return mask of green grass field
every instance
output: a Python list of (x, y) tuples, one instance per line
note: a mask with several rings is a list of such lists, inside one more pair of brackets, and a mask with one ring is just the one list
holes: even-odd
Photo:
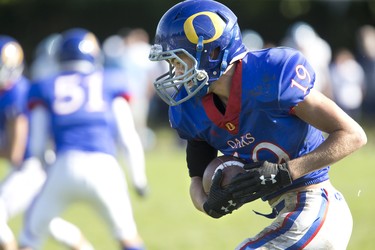
[[(271, 212), (266, 202), (257, 201), (246, 205), (231, 215), (215, 220), (197, 211), (190, 202), (189, 191), (189, 179), (185, 165), (185, 151), (177, 146), (170, 129), (158, 131), (157, 136), (158, 140), (157, 147), (153, 150), (146, 153), (147, 169), (151, 191), (149, 196), (144, 199), (138, 197), (130, 187), (134, 211), (139, 230), (146, 243), (148, 250), (227, 250), (232, 249), (245, 238), (255, 234), (268, 224), (270, 220), (254, 214), (252, 209), (263, 213)], [(351, 208), (354, 219), (354, 229), (348, 250), (358, 250), (375, 249), (372, 237), (375, 230), (375, 217), (372, 199), (375, 195), (375, 134), (373, 129), (367, 132), (369, 141), (367, 146), (333, 166), (330, 174), (331, 180), (337, 188), (343, 192)], [(94, 210), (86, 204), (75, 204), (64, 213), (62, 217), (78, 225), (93, 244), (97, 250), (114, 250), (119, 249), (115, 240), (111, 238), (108, 228)], [(60, 250), (67, 249), (49, 238), (44, 249), (49, 250)], [(10, 221), (11, 227), (18, 233), (22, 223), (22, 214)], [(5, 169), (0, 167), (0, 176), (4, 175)]]

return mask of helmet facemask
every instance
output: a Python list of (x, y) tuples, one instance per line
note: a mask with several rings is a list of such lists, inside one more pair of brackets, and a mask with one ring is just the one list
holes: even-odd
[[(154, 86), (158, 94), (168, 105), (173, 106), (181, 104), (194, 96), (201, 96), (207, 93), (208, 89), (208, 74), (203, 70), (198, 70), (198, 61), (184, 49), (178, 49), (167, 51), (162, 51), (162, 45), (156, 44), (152, 46), (149, 58), (152, 61), (167, 61), (169, 65), (169, 71), (157, 78), (154, 83)], [(173, 59), (178, 62), (183, 66), (183, 73), (176, 76), (176, 69), (172, 63)], [(189, 67), (187, 63), (179, 57), (182, 55), (186, 55), (193, 63), (192, 67)]]

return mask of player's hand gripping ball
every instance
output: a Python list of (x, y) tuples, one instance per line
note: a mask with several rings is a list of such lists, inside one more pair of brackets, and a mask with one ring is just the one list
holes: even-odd
[(247, 172), (242, 168), (244, 164), (240, 159), (228, 156), (222, 156), (217, 158), (216, 158), (208, 165), (206, 169), (202, 180), (202, 184), (204, 191), (208, 194), (206, 202), (203, 205), (205, 212), (210, 216), (214, 218), (219, 218), (223, 216), (231, 213), (243, 205), (243, 203), (233, 197), (233, 193), (228, 186), (232, 178), (236, 176), (240, 173)]
[(288, 164), (287, 162), (278, 164), (279, 163), (273, 163), (266, 161), (260, 161), (262, 162), (257, 162), (245, 164), (244, 169), (246, 169), (246, 174), (241, 175), (236, 177), (232, 180), (230, 189), (232, 194), (235, 199), (239, 199), (243, 203), (250, 202), (262, 197), (291, 184), (293, 180), (292, 179)]
[(210, 194), (209, 193), (211, 187), (212, 181), (214, 175), (218, 169), (222, 169), (223, 173), (221, 183), (221, 187), (226, 187), (231, 182), (232, 178), (236, 176), (241, 173), (245, 173), (247, 171), (243, 168), (245, 164), (240, 158), (238, 158), (231, 156), (219, 156), (210, 162), (206, 168), (205, 173), (204, 171), (202, 182), (203, 188), (206, 194)]

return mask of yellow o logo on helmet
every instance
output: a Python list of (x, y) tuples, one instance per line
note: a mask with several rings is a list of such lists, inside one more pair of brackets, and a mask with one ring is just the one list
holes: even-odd
[(198, 36), (196, 33), (193, 23), (194, 19), (198, 16), (199, 16), (203, 15), (208, 17), (211, 21), (215, 30), (215, 33), (212, 38), (203, 41), (204, 44), (209, 43), (216, 40), (217, 39), (222, 35), (225, 27), (225, 22), (216, 14), (212, 12), (204, 11), (205, 12), (200, 12), (195, 14), (191, 16), (185, 21), (184, 25), (184, 29), (186, 36), (191, 43), (197, 44), (198, 42)]

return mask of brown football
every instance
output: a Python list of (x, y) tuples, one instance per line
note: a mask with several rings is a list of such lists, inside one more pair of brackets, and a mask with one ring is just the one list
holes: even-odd
[(246, 172), (247, 171), (243, 169), (244, 163), (241, 159), (236, 157), (230, 156), (219, 156), (210, 162), (207, 166), (203, 175), (202, 182), (203, 188), (206, 194), (208, 194), (211, 187), (212, 182), (212, 178), (216, 170), (216, 169), (220, 168), (223, 169), (223, 178), (221, 184), (222, 188), (223, 187), (229, 184), (232, 178), (237, 175), (237, 174)]

